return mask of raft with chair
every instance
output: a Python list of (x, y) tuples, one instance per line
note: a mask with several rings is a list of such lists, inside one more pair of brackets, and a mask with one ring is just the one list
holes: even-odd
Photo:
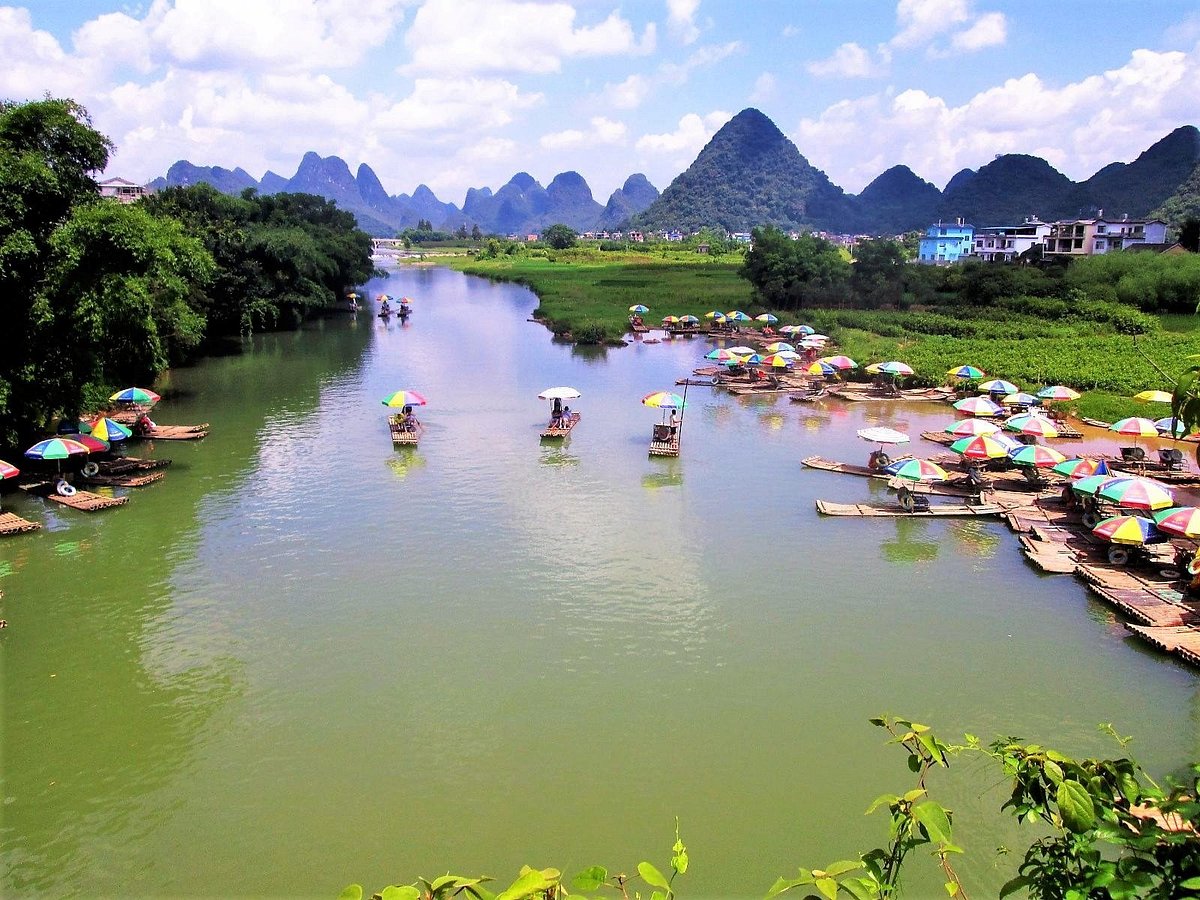
[(793, 402), (813, 402), (824, 398), (830, 394), (825, 385), (809, 386), (805, 391), (790, 394), (789, 399)]
[(573, 412), (568, 415), (563, 416), (556, 420), (551, 420), (547, 427), (541, 431), (540, 437), (544, 439), (564, 438), (568, 435), (581, 419), (581, 414), (577, 412)]
[(423, 430), (423, 425), (413, 417), (410, 424), (406, 425), (402, 412), (388, 417), (389, 426), (393, 445), (417, 445)]
[(152, 471), (141, 474), (128, 473), (124, 474), (81, 474), (80, 482), (89, 486), (106, 487), (141, 487), (161, 481), (165, 478), (165, 473), (160, 471)]
[(197, 425), (156, 425), (142, 431), (135, 430), (133, 438), (147, 440), (199, 440), (209, 435), (209, 423), (204, 423)]
[(679, 429), (677, 425), (663, 424), (655, 424), (649, 448), (649, 456), (664, 456), (677, 457), (680, 453)]
[(68, 484), (65, 489), (60, 486), (66, 482), (56, 485), (49, 482), (36, 482), (19, 485), (21, 489), (33, 494), (77, 510), (91, 512), (123, 505), (128, 502), (128, 497), (108, 497), (85, 490), (79, 490)]
[(5, 536), (34, 531), (43, 527), (40, 523), (27, 520), (10, 512), (0, 512), (0, 536)]
[(819, 513), (830, 516), (871, 518), (880, 517), (980, 517), (1001, 515), (1005, 510), (999, 505), (990, 503), (970, 504), (934, 504), (910, 510), (899, 503), (875, 504), (862, 503), (858, 504), (839, 503), (818, 499), (815, 506)]

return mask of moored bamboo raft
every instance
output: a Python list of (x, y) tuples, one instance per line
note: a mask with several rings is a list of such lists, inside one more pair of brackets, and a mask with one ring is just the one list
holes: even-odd
[(30, 521), (10, 512), (0, 512), (0, 534), (4, 536), (35, 531), (43, 526), (39, 523)]
[(111, 460), (97, 460), (100, 475), (123, 475), (128, 473), (149, 471), (170, 466), (173, 460), (167, 458), (155, 458), (149, 459), (134, 457), (122, 457)]
[(209, 426), (207, 422), (199, 425), (157, 425), (140, 433), (135, 430), (134, 437), (146, 440), (200, 440), (209, 434)]
[(1125, 623), (1130, 632), (1163, 651), (1178, 656), (1190, 665), (1200, 667), (1200, 629), (1189, 625), (1163, 626), (1145, 626)]
[(544, 439), (562, 438), (567, 436), (579, 422), (581, 417), (580, 413), (574, 412), (559, 419), (557, 425), (553, 419), (544, 430), (542, 430), (540, 437)]
[(165, 473), (160, 471), (152, 471), (141, 474), (99, 474), (92, 476), (81, 475), (80, 482), (91, 486), (116, 487), (140, 487), (161, 481), (165, 477)]
[(927, 508), (918, 509), (910, 512), (898, 503), (892, 504), (852, 504), (838, 503), (819, 499), (815, 501), (817, 511), (825, 515), (871, 518), (876, 517), (967, 517), (1000, 516), (1004, 511), (1000, 505), (987, 503), (975, 504), (959, 504), (931, 505)]
[(85, 490), (77, 490), (72, 496), (65, 496), (58, 494), (53, 485), (47, 482), (20, 485), (21, 489), (68, 507), (82, 511), (91, 512), (123, 505), (128, 502), (128, 497), (108, 497)]
[(889, 480), (892, 476), (881, 469), (873, 469), (869, 467), (835, 461), (818, 456), (811, 456), (801, 460), (801, 464), (807, 467), (821, 470), (872, 478)]
[(679, 456), (680, 450), (679, 427), (667, 424), (655, 425), (648, 451), (650, 456), (668, 456), (675, 457)]
[(924, 439), (946, 446), (953, 444), (958, 438), (945, 432), (936, 432), (929, 431), (922, 432), (920, 436)]
[(1183, 594), (1177, 589), (1179, 583), (1166, 578), (1153, 579), (1126, 569), (1096, 564), (1080, 564), (1075, 572), (1096, 595), (1139, 624), (1155, 627), (1165, 627), (1200, 623), (1200, 619), (1193, 610), (1183, 602)]

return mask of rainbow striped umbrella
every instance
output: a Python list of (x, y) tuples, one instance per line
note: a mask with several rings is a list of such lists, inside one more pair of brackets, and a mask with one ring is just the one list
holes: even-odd
[(14, 466), (0, 459), (0, 479), (6, 479), (14, 477), (20, 474), (20, 471)]
[(1079, 399), (1080, 393), (1068, 387), (1061, 385), (1046, 386), (1037, 392), (1037, 396), (1043, 400), (1056, 401), (1068, 401)]
[(914, 374), (912, 367), (900, 361), (888, 361), (879, 365), (879, 371), (888, 374), (895, 376), (908, 376)]
[(951, 449), (965, 458), (978, 461), (1005, 458), (1008, 454), (1008, 448), (989, 435), (980, 435), (973, 437), (964, 437), (951, 444)]
[(1149, 479), (1137, 477), (1122, 477), (1110, 479), (1104, 483), (1097, 492), (1097, 496), (1123, 507), (1150, 510), (1167, 508), (1174, 505), (1174, 495), (1168, 488)]
[(1154, 521), (1136, 515), (1120, 515), (1103, 520), (1091, 530), (1094, 535), (1115, 544), (1138, 546), (1160, 536)]
[(1025, 392), (1018, 391), (1004, 396), (1001, 401), (1002, 404), (1012, 406), (1010, 405), (1030, 406), (1036, 404), (1038, 398)]
[(952, 435), (959, 438), (994, 434), (1001, 429), (995, 422), (972, 418), (957, 421), (944, 429), (945, 433)]
[(1062, 453), (1050, 447), (1039, 445), (1026, 445), (1009, 452), (1009, 457), (1015, 464), (1040, 468), (1051, 467), (1063, 462), (1067, 459)]
[(1004, 422), (1003, 426), (1005, 430), (1036, 437), (1053, 438), (1058, 437), (1059, 433), (1053, 422), (1044, 416), (1027, 414), (1012, 417)]
[(1097, 460), (1085, 457), (1081, 457), (1064, 461), (1054, 466), (1052, 471), (1076, 480), (1095, 475), (1106, 476), (1110, 475), (1107, 462), (1103, 460)]
[(727, 348), (717, 348), (706, 354), (704, 358), (721, 362), (726, 362), (735, 359), (737, 355)]
[(947, 375), (967, 380), (975, 380), (980, 379), (986, 376), (985, 372), (978, 368), (970, 365), (961, 365), (947, 371)]
[(1001, 407), (986, 397), (977, 396), (967, 398), (957, 401), (953, 405), (956, 410), (973, 415), (992, 416), (1002, 411)]
[(761, 354), (751, 351), (751, 352), (737, 355), (735, 360), (739, 363), (745, 365), (757, 365), (761, 363), (764, 358)]
[(426, 398), (421, 394), (415, 391), (407, 390), (399, 390), (389, 395), (382, 400), (382, 405), (390, 407), (419, 406), (423, 406), (427, 404)]
[(776, 341), (767, 345), (765, 349), (771, 353), (775, 353), (786, 350), (787, 351), (795, 351), (795, 347), (789, 343), (781, 341)]
[(858, 367), (858, 363), (846, 355), (835, 355), (828, 357), (824, 357), (817, 361), (823, 362), (839, 370), (846, 370)]
[(1154, 422), (1155, 427), (1160, 433), (1177, 438), (1184, 437), (1187, 433), (1187, 429), (1182, 421), (1171, 417), (1165, 417)]
[(110, 443), (97, 437), (92, 434), (77, 434), (70, 439), (82, 444), (90, 453), (102, 453), (110, 450)]
[(65, 459), (73, 455), (87, 454), (89, 450), (85, 445), (73, 439), (65, 438), (52, 438), (37, 443), (24, 452), (25, 456), (32, 459), (55, 460)]
[(1119, 434), (1138, 437), (1144, 436), (1149, 437), (1158, 436), (1158, 431), (1154, 422), (1148, 419), (1140, 417), (1128, 417), (1113, 423), (1108, 429)]
[(705, 314), (705, 318), (720, 322), (724, 322), (726, 319), (725, 313), (715, 310), (711, 310)]
[(1018, 392), (1019, 388), (1014, 384), (1002, 379), (995, 379), (982, 383), (978, 386), (980, 391), (1006, 395)]
[(747, 314), (739, 310), (734, 310), (725, 314), (727, 319), (730, 320), (739, 322), (746, 321), (752, 321), (751, 317)]
[(944, 481), (949, 477), (945, 470), (935, 463), (925, 459), (911, 458), (889, 467), (889, 471), (895, 477), (913, 481)]
[(136, 387), (131, 387), (117, 392), (110, 396), (110, 401), (135, 403), (142, 404), (151, 404), (156, 403), (162, 398), (156, 393), (149, 390)]
[(776, 368), (786, 368), (793, 365), (793, 359), (778, 353), (773, 353), (760, 358), (760, 365)]
[(837, 369), (824, 361), (818, 360), (807, 367), (805, 371), (809, 374), (816, 375), (831, 375), (836, 373)]
[(700, 320), (696, 316), (692, 315), (686, 315), (680, 318), (680, 323), (693, 324), (698, 324)]
[(637, 314), (643, 314), (649, 312), (649, 308), (647, 306), (640, 304), (636, 304), (629, 307), (629, 312)]
[(1152, 513), (1157, 525), (1162, 531), (1182, 537), (1192, 539), (1200, 537), (1200, 509), (1190, 507), (1177, 507), (1162, 510)]
[(816, 331), (812, 326), (805, 324), (800, 324), (795, 327), (796, 331), (802, 334), (810, 336), (816, 335)]
[(91, 434), (102, 441), (113, 442), (124, 440), (132, 436), (132, 430), (108, 417), (101, 417), (93, 423)]
[(765, 313), (754, 317), (756, 321), (763, 322), (769, 324), (774, 324), (778, 322), (778, 318), (774, 314)]
[(876, 375), (881, 374), (881, 369), (882, 363), (873, 363), (866, 366), (864, 370), (865, 374)]
[(1095, 474), (1080, 478), (1071, 485), (1071, 489), (1078, 493), (1086, 495), (1095, 495), (1098, 490), (1110, 481), (1116, 480), (1111, 474)]
[(673, 315), (668, 315), (662, 319), (663, 324), (671, 325), (680, 323), (680, 317)]
[(662, 409), (682, 409), (686, 407), (683, 398), (679, 395), (672, 392), (662, 391), (658, 391), (649, 394), (642, 398), (641, 403), (648, 407)]

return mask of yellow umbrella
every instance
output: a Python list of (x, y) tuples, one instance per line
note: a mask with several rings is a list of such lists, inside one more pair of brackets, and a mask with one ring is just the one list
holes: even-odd
[(1145, 402), (1171, 403), (1173, 399), (1172, 393), (1160, 390), (1146, 390), (1134, 395), (1134, 399)]

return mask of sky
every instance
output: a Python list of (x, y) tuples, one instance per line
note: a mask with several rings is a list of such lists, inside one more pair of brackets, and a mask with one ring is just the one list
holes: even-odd
[(601, 203), (633, 173), (643, 173), (660, 190), (688, 166), (715, 132), (737, 112), (753, 105), (773, 120), (811, 163), (852, 194), (893, 165), (903, 164), (940, 188), (961, 168), (978, 168), (1004, 152), (1040, 155), (1073, 180), (1083, 180), (1111, 161), (1129, 161), (1181, 124), (1200, 124), (1200, 10), (1194, 1), (1007, 3), (995, 0), (436, 0), (39, 0), (22, 6), (0, 6), (0, 98), (19, 101), (55, 96), (78, 100), (116, 147), (105, 175), (149, 182), (177, 160), (292, 176), (306, 151), (370, 165), (390, 194), (408, 193), (425, 183), (444, 201), (462, 204), (467, 187), (500, 187), (521, 170), (546, 185), (561, 171), (578, 171)]

